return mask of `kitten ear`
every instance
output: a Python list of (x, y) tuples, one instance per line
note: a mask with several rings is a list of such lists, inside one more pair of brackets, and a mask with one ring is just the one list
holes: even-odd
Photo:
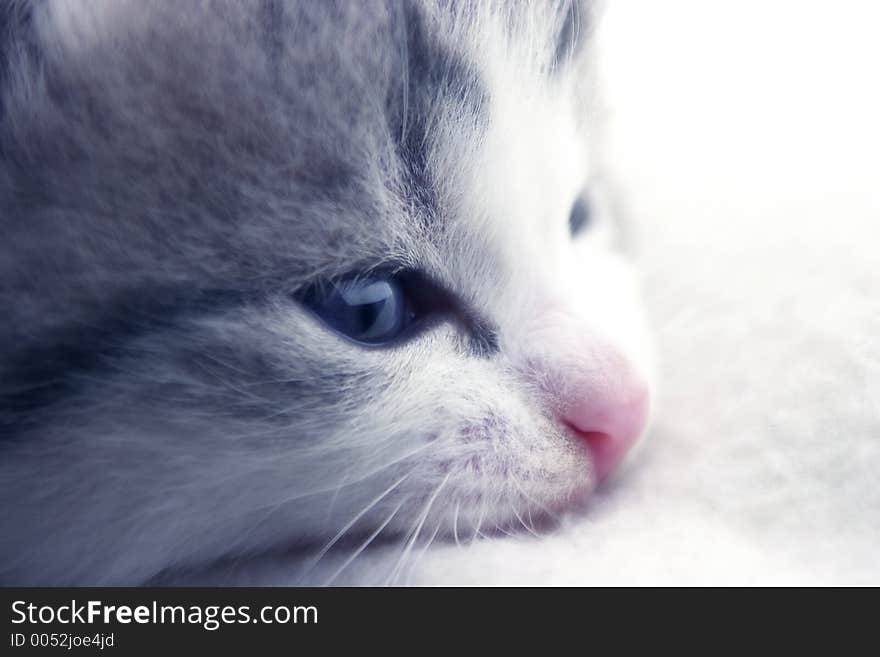
[(0, 9), (0, 122), (3, 118), (10, 87), (23, 58), (36, 58), (36, 47), (32, 29), (32, 22), (33, 6), (31, 0), (3, 0)]
[(582, 49), (592, 28), (592, 3), (587, 0), (565, 0), (561, 13), (558, 31), (556, 37), (556, 45), (552, 65), (553, 72), (563, 70), (569, 62), (576, 58)]

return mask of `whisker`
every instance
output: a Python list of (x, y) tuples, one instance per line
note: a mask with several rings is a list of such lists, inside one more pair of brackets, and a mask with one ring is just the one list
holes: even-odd
[(480, 531), (481, 529), (485, 514), (486, 500), (485, 474), (482, 474), (481, 477), (483, 485), (483, 492), (481, 499), (480, 511), (474, 531), (474, 533), (470, 541), (471, 544), (476, 540), (478, 536), (483, 537)]
[(442, 481), (434, 491), (428, 500), (417, 525), (413, 533), (412, 538), (408, 540), (402, 553), (385, 584), (389, 585), (396, 577), (402, 565), (409, 554), (414, 544), (417, 540), (423, 526), (430, 512), (432, 506), (434, 502), (451, 476), (451, 472), (448, 472)]
[(554, 520), (554, 521), (559, 522), (560, 518), (558, 514), (543, 504), (534, 499), (525, 492), (518, 481), (512, 477), (511, 482), (517, 489), (520, 494), (531, 504), (538, 507)]
[[(334, 509), (340, 493), (345, 487), (344, 485), (340, 485), (334, 491), (327, 509), (324, 520), (325, 523), (329, 523)], [(347, 466), (346, 471), (346, 478), (348, 477), (351, 470), (351, 466)]]
[[(422, 451), (431, 445), (431, 443), (426, 443), (388, 463), (369, 471), (359, 478), (349, 481), (344, 481), (338, 485), (317, 489), (302, 493), (298, 493), (274, 503), (253, 509), (250, 511), (257, 511), (269, 508), (274, 509), (284, 504), (321, 494), (335, 491), (339, 489), (359, 484), (388, 469), (403, 462)], [(416, 466), (411, 472), (415, 470), (419, 466)]]
[(477, 522), (470, 543), (473, 543), (478, 537), (485, 538), (485, 537), (481, 532), (482, 524), (484, 519), (485, 513), (485, 505), (484, 500), (481, 504), (480, 513), (477, 519)]
[(539, 531), (536, 527), (534, 520), (531, 513), (531, 508), (527, 506), (527, 513), (530, 527), (539, 535), (543, 536), (543, 532)]
[(303, 577), (309, 574), (317, 564), (336, 543), (367, 513), (387, 495), (395, 489), (413, 473), (412, 469), (368, 503), (363, 509), (344, 525), (330, 541), (322, 548), (308, 565), (304, 572)]
[(407, 580), (408, 581), (411, 576), (414, 569), (422, 559), (436, 538), (443, 523), (443, 518), (441, 517), (429, 539), (419, 554), (413, 562), (409, 569)]
[[(268, 521), (279, 508), (286, 504), (322, 493), (334, 491), (331, 501), (331, 507), (335, 502), (340, 492), (345, 488), (362, 482), (400, 463), (419, 451), (425, 446), (376, 469), (353, 481), (345, 482), (336, 487), (323, 489), (285, 498), (277, 502), (252, 509), (229, 517), (228, 519), (234, 519), (244, 515), (260, 512), (265, 512), (250, 527), (248, 532), (252, 532)], [(419, 466), (415, 465), (405, 476), (411, 475)], [(324, 522), (329, 520), (330, 514), (329, 510)]]
[(513, 537), (514, 535), (508, 531), (507, 531), (496, 523), (494, 528), (498, 531), (499, 531), (509, 537)]
[(345, 561), (321, 586), (329, 586), (355, 559), (363, 553), (366, 549), (385, 528), (399, 511), (407, 500), (404, 500), (399, 503), (388, 517), (383, 522), (358, 548), (352, 555), (348, 557)]
[(520, 515), (517, 511), (514, 503), (510, 502), (509, 506), (517, 519), (518, 519), (521, 525), (531, 534), (537, 538), (541, 537), (530, 527), (525, 523)]

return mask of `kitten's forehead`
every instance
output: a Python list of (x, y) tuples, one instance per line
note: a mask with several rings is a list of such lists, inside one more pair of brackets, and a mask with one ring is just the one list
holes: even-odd
[[(554, 59), (573, 39), (572, 12), (482, 3), (449, 5), (440, 2), (338, 3), (324, 2), (182, 3), (147, 0), (56, 0), (45, 5), (35, 21), (42, 52), (31, 70), (43, 80), (27, 93), (10, 93), (8, 107), (18, 133), (3, 136), (8, 157), (12, 204), (43, 200), (33, 222), (50, 221), (62, 211), (70, 234), (89, 233), (97, 242), (109, 231), (126, 252), (107, 267), (114, 270), (162, 272), (176, 279), (225, 278), (232, 276), (304, 279), (388, 261), (441, 266), (443, 235), (455, 224), (496, 105), (511, 100), (497, 97), (498, 62), (525, 54), (518, 67), (537, 81), (552, 77)], [(518, 39), (530, 45), (520, 51), (510, 45)], [(93, 271), (101, 264), (92, 260), (83, 264)], [(107, 250), (96, 246), (95, 256), (106, 257)]]

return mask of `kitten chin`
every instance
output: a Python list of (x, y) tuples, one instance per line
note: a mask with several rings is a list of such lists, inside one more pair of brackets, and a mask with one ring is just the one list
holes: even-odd
[(591, 184), (589, 8), (577, 2), (448, 8), (444, 3), (215, 2), (207, 4), (133, 0), (17, 2), (0, 11), (0, 214), (5, 239), (0, 247), (0, 293), (8, 314), (0, 329), (0, 523), (0, 581), (7, 584), (137, 584), (261, 554), (288, 554), (304, 579), (331, 553), (356, 570), (362, 549), (377, 543), (398, 546), (401, 563), (431, 542), (532, 531), (582, 502), (643, 434), (649, 410), (648, 352), (633, 273), (614, 245), (615, 224)]

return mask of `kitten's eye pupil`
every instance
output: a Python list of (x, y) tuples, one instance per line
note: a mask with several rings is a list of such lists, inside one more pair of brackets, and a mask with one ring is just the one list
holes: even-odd
[(569, 226), (571, 237), (577, 236), (581, 232), (588, 227), (592, 219), (592, 210), (588, 200), (584, 196), (580, 196), (574, 203), (571, 209), (569, 219)]
[(403, 287), (396, 278), (358, 278), (336, 281), (310, 289), (303, 300), (330, 326), (353, 340), (367, 344), (383, 344), (399, 336), (407, 326), (412, 317)]

